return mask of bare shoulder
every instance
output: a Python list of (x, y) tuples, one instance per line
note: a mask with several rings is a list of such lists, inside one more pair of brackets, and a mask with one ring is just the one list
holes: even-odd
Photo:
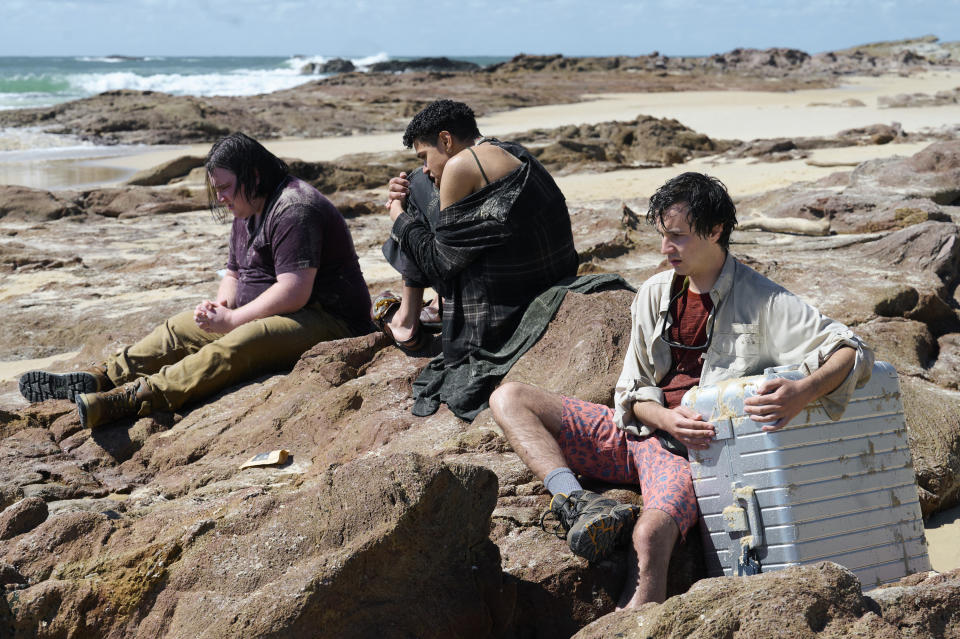
[(523, 163), (519, 159), (505, 150), (493, 144), (481, 144), (473, 147), (477, 154), (478, 159), (482, 165), (484, 170), (491, 181), (498, 179), (510, 173)]

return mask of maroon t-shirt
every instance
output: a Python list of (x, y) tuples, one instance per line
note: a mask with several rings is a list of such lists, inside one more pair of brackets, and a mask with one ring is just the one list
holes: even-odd
[(255, 217), (233, 220), (227, 268), (238, 273), (237, 307), (249, 303), (277, 281), (277, 274), (300, 271), (306, 268), (318, 268), (309, 303), (320, 302), (326, 311), (347, 321), (356, 335), (371, 331), (370, 318), (371, 301), (349, 230), (343, 217), (334, 205), (310, 184), (290, 176), (278, 189), (278, 193), (268, 201), (258, 227)]
[[(670, 309), (674, 322), (668, 331), (669, 337), (672, 341), (687, 345), (700, 345), (706, 343), (708, 317), (713, 305), (708, 292), (704, 294), (693, 293), (687, 288), (684, 295), (675, 300)], [(672, 364), (670, 369), (659, 384), (664, 393), (665, 407), (673, 409), (680, 405), (682, 398), (686, 391), (699, 383), (703, 362), (703, 355), (706, 349), (690, 350), (671, 347)]]

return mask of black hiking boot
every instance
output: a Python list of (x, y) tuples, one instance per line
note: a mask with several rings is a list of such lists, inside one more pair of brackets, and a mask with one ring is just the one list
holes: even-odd
[(640, 508), (634, 505), (623, 504), (590, 491), (583, 490), (574, 492), (570, 495), (558, 494), (553, 497), (550, 508), (541, 518), (541, 526), (545, 531), (566, 539), (572, 552), (592, 562), (606, 558), (616, 546), (629, 539)]
[(108, 390), (114, 386), (107, 376), (105, 368), (95, 367), (81, 371), (59, 374), (38, 370), (26, 372), (19, 379), (19, 389), (22, 396), (32, 403), (40, 402), (52, 399), (67, 399), (75, 402), (78, 394), (100, 392)]
[(83, 394), (77, 396), (76, 402), (81, 424), (88, 429), (129, 417), (150, 415), (151, 409), (152, 390), (147, 383), (142, 380), (136, 380), (125, 385), (106, 392)]

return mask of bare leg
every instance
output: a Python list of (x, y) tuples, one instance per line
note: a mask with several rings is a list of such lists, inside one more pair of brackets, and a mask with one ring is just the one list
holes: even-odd
[(662, 510), (654, 509), (644, 509), (634, 528), (627, 575), (617, 610), (635, 608), (646, 602), (663, 602), (666, 597), (667, 572), (673, 547), (679, 535), (679, 529), (672, 517)]
[(424, 288), (403, 287), (401, 304), (394, 314), (389, 323), (394, 339), (399, 342), (405, 342), (412, 337), (419, 321), (419, 316), (422, 305)]
[(495, 420), (501, 427), (514, 450), (525, 464), (542, 480), (551, 470), (568, 465), (556, 440), (560, 432), (562, 413), (561, 396), (530, 385), (510, 382), (496, 389), (489, 401)]

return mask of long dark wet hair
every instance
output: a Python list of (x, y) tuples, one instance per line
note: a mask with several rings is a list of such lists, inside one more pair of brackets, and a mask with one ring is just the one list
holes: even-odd
[(237, 131), (220, 139), (214, 143), (205, 159), (206, 181), (209, 207), (216, 221), (223, 222), (230, 218), (228, 211), (217, 200), (217, 194), (210, 183), (209, 172), (218, 168), (228, 170), (236, 175), (238, 192), (248, 200), (252, 200), (262, 197), (268, 199), (288, 175), (289, 169), (285, 162), (271, 153), (254, 139)]

